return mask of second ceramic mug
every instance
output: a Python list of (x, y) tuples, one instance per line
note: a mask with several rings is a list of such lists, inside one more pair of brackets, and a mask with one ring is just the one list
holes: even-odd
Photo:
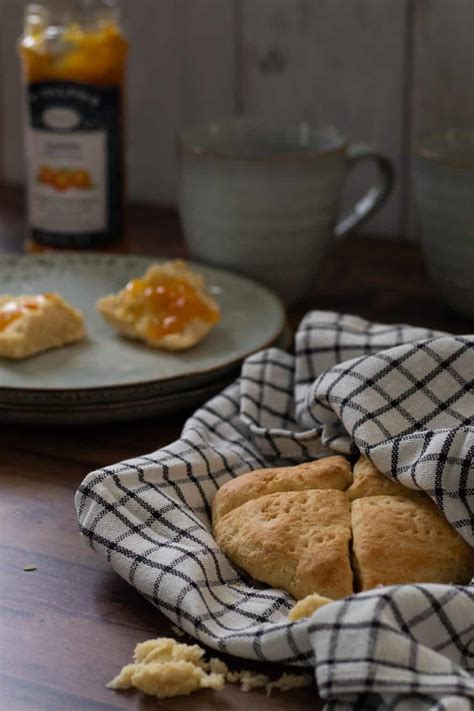
[[(319, 128), (304, 124), (278, 128), (250, 119), (229, 119), (194, 128), (182, 134), (178, 142), (181, 160), (179, 207), (186, 238), (193, 258), (215, 265), (226, 267), (257, 279), (274, 289), (288, 303), (294, 303), (307, 296), (311, 289), (322, 254), (332, 236), (343, 237), (376, 211), (390, 194), (395, 178), (390, 160), (370, 147), (360, 144), (349, 144), (335, 128)], [(359, 161), (374, 161), (378, 169), (380, 179), (355, 206), (350, 214), (337, 223), (346, 174)]]
[(425, 260), (433, 280), (445, 301), (462, 314), (474, 320), (474, 130), (450, 129), (425, 136), (417, 142), (415, 167), (416, 197)]

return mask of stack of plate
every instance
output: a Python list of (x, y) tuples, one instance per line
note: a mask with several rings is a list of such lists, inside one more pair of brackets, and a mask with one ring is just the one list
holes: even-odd
[(204, 341), (188, 351), (173, 353), (153, 350), (140, 343), (125, 339), (116, 334), (95, 311), (95, 304), (100, 297), (119, 290), (131, 279), (141, 275), (150, 265), (164, 260), (132, 256), (85, 254), (75, 253), (0, 258), (0, 280), (2, 293), (18, 295), (56, 291), (84, 313), (88, 334), (87, 341), (16, 362), (2, 359), (0, 363), (0, 421), (7, 422), (66, 424), (126, 420), (196, 407), (228, 384), (238, 373), (241, 362), (247, 355), (271, 345), (286, 346), (285, 311), (277, 297), (264, 287), (243, 277), (203, 265), (190, 265), (205, 276), (209, 288), (222, 310), (222, 320)]

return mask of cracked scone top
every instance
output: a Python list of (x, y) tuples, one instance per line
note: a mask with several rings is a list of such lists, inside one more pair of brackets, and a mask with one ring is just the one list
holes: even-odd
[(329, 599), (336, 599), (381, 585), (429, 582), (467, 584), (474, 574), (474, 551), (452, 527), (424, 492), (410, 490), (381, 474), (368, 460), (361, 458), (354, 468), (353, 481), (349, 462), (342, 457), (336, 456), (293, 467), (259, 470), (245, 474), (227, 483), (217, 492), (212, 505), (214, 534), (217, 542), (229, 559), (257, 580), (287, 591), (299, 600), (315, 592)]
[(0, 296), (0, 356), (16, 360), (26, 358), (47, 350), (67, 345), (80, 340), (85, 336), (84, 322), (82, 314), (56, 293), (45, 293), (37, 295), (21, 295), (17, 296), (7, 295)]
[(119, 333), (130, 338), (141, 340), (151, 347), (168, 350), (182, 350), (192, 347), (204, 338), (220, 320), (220, 311), (218, 305), (206, 290), (203, 277), (189, 269), (184, 261), (178, 260), (160, 265), (154, 265), (149, 268), (143, 277), (132, 280), (119, 292), (100, 299), (97, 304), (98, 311)]

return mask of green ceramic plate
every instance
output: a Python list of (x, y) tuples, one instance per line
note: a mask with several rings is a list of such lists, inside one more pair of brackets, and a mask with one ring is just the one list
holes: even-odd
[(0, 257), (0, 276), (1, 292), (14, 294), (56, 291), (84, 312), (89, 338), (82, 343), (47, 352), (21, 362), (13, 362), (2, 359), (0, 363), (0, 407), (89, 407), (111, 403), (121, 407), (134, 401), (157, 399), (201, 389), (233, 372), (247, 355), (276, 342), (282, 335), (285, 325), (284, 309), (277, 297), (264, 287), (239, 275), (196, 264), (190, 264), (205, 276), (209, 288), (221, 307), (223, 319), (205, 340), (189, 351), (173, 353), (152, 350), (139, 343), (122, 338), (111, 329), (95, 311), (95, 304), (98, 298), (123, 287), (128, 280), (142, 274), (149, 265), (163, 260), (134, 256), (83, 254), (56, 254), (52, 255)]

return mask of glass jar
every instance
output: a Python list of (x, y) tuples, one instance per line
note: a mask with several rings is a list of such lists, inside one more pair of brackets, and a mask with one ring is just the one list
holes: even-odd
[(125, 75), (128, 44), (121, 30), (118, 11), (114, 0), (44, 0), (26, 7), (24, 31), (19, 43), (25, 87), (25, 119), (28, 201), (28, 244), (30, 249), (57, 248), (101, 248), (120, 241), (122, 236), (125, 173), (124, 166), (124, 113)]

